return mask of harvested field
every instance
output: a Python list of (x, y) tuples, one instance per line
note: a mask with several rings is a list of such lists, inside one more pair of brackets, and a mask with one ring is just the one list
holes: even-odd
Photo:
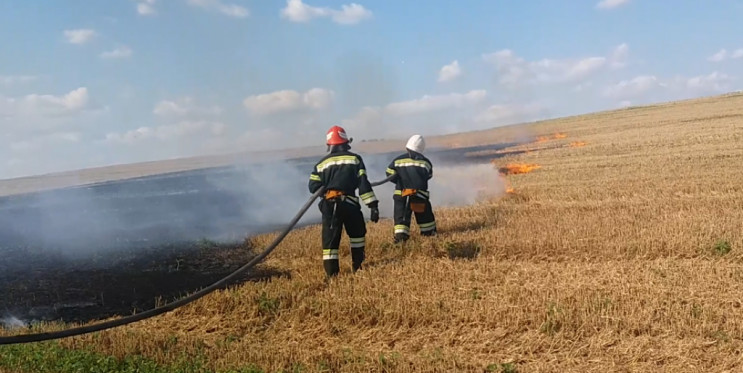
[[(504, 175), (513, 191), (471, 206), (436, 209), (441, 235), (432, 239), (416, 235), (403, 247), (391, 244), (392, 221), (369, 224), (367, 262), (364, 271), (351, 275), (347, 240), (344, 236), (341, 262), (343, 275), (325, 284), (321, 261), (320, 228), (314, 225), (293, 231), (262, 265), (288, 275), (255, 282), (246, 282), (212, 294), (176, 311), (128, 326), (39, 346), (0, 347), (0, 369), (30, 371), (18, 355), (44, 356), (40, 348), (58, 351), (46, 361), (59, 364), (76, 352), (116, 358), (139, 356), (164, 371), (312, 371), (357, 372), (380, 371), (621, 372), (740, 371), (743, 357), (743, 266), (743, 147), (743, 94), (715, 97), (571, 117), (524, 125), (539, 137), (537, 143), (517, 145), (493, 153), (492, 173), (509, 164), (537, 164), (531, 172)], [(514, 126), (485, 132), (447, 137), (444, 141), (475, 146), (511, 136)], [(269, 234), (250, 239), (251, 247), (264, 247), (274, 236)], [(490, 155), (486, 152), (477, 152), (478, 159)]]

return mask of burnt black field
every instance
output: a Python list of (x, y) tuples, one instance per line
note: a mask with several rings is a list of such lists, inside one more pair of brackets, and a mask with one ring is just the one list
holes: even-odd
[[(171, 300), (208, 285), (237, 269), (263, 248), (254, 248), (245, 243), (245, 237), (282, 229), (310, 196), (307, 186), (309, 173), (318, 158), (302, 158), (242, 166), (213, 168), (165, 174), (0, 198), (0, 318), (13, 316), (26, 322), (53, 320), (83, 322), (150, 309), (158, 302)], [(431, 151), (426, 153), (434, 164), (434, 178), (441, 167), (489, 162), (494, 156), (472, 157), (468, 153), (499, 149), (513, 144)], [(399, 152), (385, 154), (363, 155), (371, 181), (382, 180), (388, 164)], [(260, 265), (240, 281), (249, 281), (289, 275)], [(319, 212), (313, 206), (299, 223), (305, 225), (319, 222)], [(380, 199), (391, 195), (392, 184), (375, 188)]]

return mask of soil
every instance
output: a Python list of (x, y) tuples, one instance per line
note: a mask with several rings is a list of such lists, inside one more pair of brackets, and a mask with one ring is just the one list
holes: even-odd
[[(4, 251), (0, 266), (0, 317), (15, 317), (27, 323), (42, 321), (87, 322), (115, 316), (121, 316), (143, 311), (171, 301), (208, 286), (231, 273), (257, 255), (248, 244), (215, 244), (208, 241), (159, 247), (115, 252), (93, 258), (78, 259), (65, 257), (57, 253), (22, 250)], [(247, 281), (258, 281), (277, 276), (287, 276), (291, 274), (260, 265), (226, 286)]]

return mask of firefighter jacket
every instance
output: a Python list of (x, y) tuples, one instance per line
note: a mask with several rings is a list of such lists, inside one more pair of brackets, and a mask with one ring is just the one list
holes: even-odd
[(368, 180), (364, 163), (362, 159), (359, 155), (346, 150), (330, 153), (318, 162), (311, 173), (308, 186), (311, 193), (314, 193), (323, 186), (329, 191), (338, 191), (343, 193), (347, 198), (356, 199), (355, 189), (359, 190), (360, 197), (363, 203), (368, 206), (378, 201)]
[(392, 180), (396, 183), (396, 187), (395, 194), (399, 195), (402, 190), (407, 189), (413, 189), (421, 191), (428, 191), (428, 181), (433, 177), (433, 169), (430, 160), (421, 154), (414, 152), (409, 152), (408, 154), (404, 154), (397, 157), (390, 163), (386, 171), (387, 176), (394, 176)]

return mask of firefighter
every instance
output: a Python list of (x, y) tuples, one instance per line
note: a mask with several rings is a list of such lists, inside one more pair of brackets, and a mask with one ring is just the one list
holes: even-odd
[[(370, 220), (375, 223), (379, 221), (378, 201), (367, 177), (365, 166), (361, 156), (350, 151), (350, 144), (352, 140), (348, 138), (344, 129), (338, 126), (332, 126), (326, 134), (326, 141), (329, 153), (317, 163), (311, 173), (309, 181), (309, 192), (314, 193), (323, 186), (327, 189), (319, 204), (319, 208), (322, 214), (322, 229), (323, 265), (328, 278), (335, 276), (339, 273), (339, 249), (343, 226), (349, 236), (353, 271), (361, 269), (365, 256), (365, 243), (366, 227), (364, 217), (361, 210), (361, 203), (365, 204), (370, 210)], [(359, 189), (360, 196), (356, 196), (355, 189)]]
[(435, 218), (430, 201), (430, 194), (428, 190), (428, 182), (433, 176), (432, 162), (422, 154), (425, 148), (424, 138), (420, 135), (412, 135), (406, 145), (407, 152), (395, 158), (389, 165), (386, 171), (387, 176), (393, 176), (392, 180), (396, 185), (393, 197), (394, 205), (394, 243), (406, 242), (410, 235), (411, 218), (414, 213), (421, 235), (432, 236), (437, 233)]

